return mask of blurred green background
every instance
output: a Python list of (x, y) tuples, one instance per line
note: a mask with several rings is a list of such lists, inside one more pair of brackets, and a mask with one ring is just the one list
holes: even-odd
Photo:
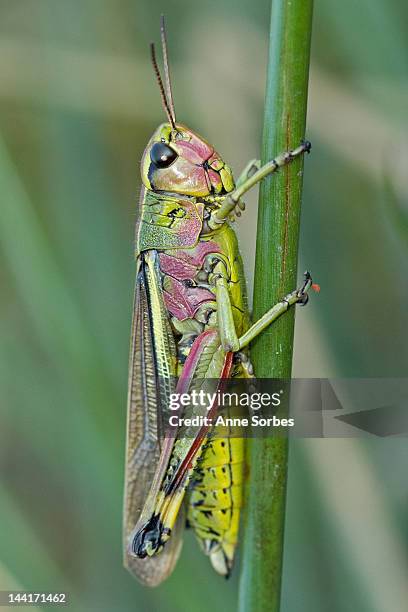
[[(177, 117), (207, 137), (237, 172), (260, 150), (270, 2), (242, 0), (188, 2), (180, 0), (0, 0), (0, 251), (1, 255), (0, 432), (0, 589), (68, 591), (72, 610), (167, 611), (236, 610), (238, 567), (228, 583), (214, 574), (189, 533), (176, 573), (158, 590), (144, 590), (121, 567), (121, 514), (128, 342), (134, 274), (132, 243), (140, 182), (138, 166), (145, 145), (154, 128), (164, 117), (149, 61), (148, 42), (159, 37), (159, 14), (167, 15)], [(307, 135), (313, 142), (313, 153), (306, 161), (300, 266), (310, 268), (323, 290), (297, 317), (295, 376), (405, 377), (408, 363), (407, 300), (408, 209), (407, 205), (408, 7), (402, 0), (316, 1)], [(405, 438), (382, 439), (294, 440), (291, 450), (282, 612), (402, 612), (407, 606), (408, 531), (407, 444)], [(256, 223), (256, 197), (253, 193), (239, 231), (248, 277), (252, 278)]]

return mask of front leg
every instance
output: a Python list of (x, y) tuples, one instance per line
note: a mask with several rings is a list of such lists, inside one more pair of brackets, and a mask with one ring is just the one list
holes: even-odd
[(223, 224), (231, 213), (244, 209), (244, 205), (241, 200), (242, 196), (250, 189), (267, 176), (275, 172), (280, 168), (288, 164), (298, 157), (311, 150), (311, 143), (308, 141), (303, 141), (296, 149), (282, 153), (266, 164), (253, 172), (251, 172), (251, 167), (256, 168), (256, 160), (250, 163), (245, 170), (247, 175), (246, 180), (243, 180), (243, 175), (241, 175), (236, 188), (232, 192), (227, 195), (219, 208), (214, 210), (209, 219), (208, 224), (211, 229), (216, 229)]

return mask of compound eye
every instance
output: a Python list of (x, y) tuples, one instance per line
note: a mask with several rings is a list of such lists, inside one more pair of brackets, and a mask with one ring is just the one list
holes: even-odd
[(161, 142), (156, 142), (151, 149), (150, 156), (151, 160), (156, 167), (161, 168), (165, 168), (169, 166), (174, 162), (178, 155), (172, 148), (165, 143)]

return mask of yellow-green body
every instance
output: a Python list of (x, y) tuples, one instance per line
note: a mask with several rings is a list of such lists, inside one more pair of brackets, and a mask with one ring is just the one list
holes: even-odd
[[(308, 275), (303, 286), (287, 295), (258, 321), (250, 326), (243, 269), (236, 236), (228, 221), (243, 210), (242, 195), (256, 183), (310, 148), (310, 143), (303, 143), (293, 151), (284, 153), (261, 168), (258, 162), (249, 164), (235, 187), (231, 171), (211, 145), (187, 127), (176, 123), (169, 110), (170, 123), (163, 124), (156, 130), (146, 148), (141, 164), (143, 185), (136, 235), (136, 282), (129, 371), (129, 377), (124, 527), (126, 567), (146, 585), (156, 586), (171, 573), (179, 555), (185, 518), (217, 572), (227, 577), (231, 570), (238, 538), (244, 471), (244, 439), (227, 436), (223, 439), (211, 438), (211, 429), (201, 424), (187, 427), (180, 425), (175, 432), (162, 431), (160, 413), (168, 409), (173, 394), (191, 393), (209, 386), (209, 391), (214, 391), (214, 379), (221, 386), (224, 378), (250, 376), (253, 372), (244, 351), (252, 339), (295, 303), (305, 303), (312, 278)], [(193, 407), (189, 416), (206, 416), (207, 407)], [(208, 413), (214, 415), (218, 407), (214, 404)]]
[[(193, 378), (186, 387), (190, 393), (194, 388), (195, 379), (201, 387), (203, 379), (219, 379), (225, 366), (226, 351), (222, 348), (218, 331), (219, 317), (215, 279), (220, 274), (224, 275), (235, 329), (240, 336), (248, 328), (249, 320), (242, 262), (235, 233), (227, 221), (214, 230), (204, 222), (218, 205), (212, 197), (176, 196), (172, 194), (158, 194), (149, 190), (142, 193), (140, 217), (137, 233), (137, 257), (151, 260), (156, 269), (157, 291), (150, 290), (150, 295), (161, 294), (160, 305), (151, 300), (153, 324), (162, 326), (163, 310), (166, 314), (174, 344), (175, 354), (167, 349), (159, 376), (169, 376), (168, 367), (172, 362), (174, 376), (181, 380), (185, 367), (190, 369), (183, 375)], [(188, 452), (192, 441), (192, 434), (180, 427), (163, 478), (162, 484), (151, 503), (153, 516), (160, 515), (162, 533), (147, 554), (160, 554), (159, 550), (171, 536), (184, 495), (187, 507), (187, 523), (194, 531), (203, 549), (210, 557), (216, 570), (227, 575), (231, 568), (238, 537), (244, 465), (244, 440), (237, 438), (214, 439), (207, 435), (195, 453), (190, 467), (177, 491), (167, 495), (166, 486)], [(202, 344), (203, 353), (197, 363), (189, 364), (188, 358), (193, 344)], [(239, 360), (230, 365), (227, 375), (239, 376), (245, 373)], [(163, 336), (163, 331), (155, 331), (156, 338)], [(205, 335), (210, 330), (215, 331), (215, 336)]]

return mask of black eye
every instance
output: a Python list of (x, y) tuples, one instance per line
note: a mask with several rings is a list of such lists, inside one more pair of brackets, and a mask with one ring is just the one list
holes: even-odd
[(151, 147), (150, 157), (153, 164), (159, 168), (165, 168), (169, 166), (178, 156), (176, 152), (172, 148), (166, 144), (161, 142), (157, 142)]

